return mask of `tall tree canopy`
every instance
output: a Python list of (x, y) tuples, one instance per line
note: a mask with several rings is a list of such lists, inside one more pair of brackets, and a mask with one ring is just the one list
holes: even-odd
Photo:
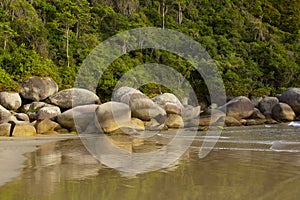
[[(294, 0), (283, 1), (279, 0), (179, 0), (174, 1), (166, 0), (68, 0), (64, 1), (56, 0), (1, 0), (0, 8), (0, 90), (18, 90), (18, 83), (31, 76), (51, 76), (58, 82), (61, 89), (72, 87), (78, 69), (85, 58), (95, 46), (116, 33), (138, 27), (154, 26), (176, 30), (190, 36), (202, 44), (214, 60), (224, 81), (228, 96), (244, 95), (249, 96), (273, 95), (290, 86), (300, 86), (300, 1)], [(183, 59), (168, 52), (151, 49), (146, 49), (139, 51), (127, 53), (111, 65), (99, 82), (98, 93), (103, 102), (108, 100), (115, 84), (124, 73), (137, 65), (156, 62), (170, 66), (180, 72), (194, 87), (200, 100), (207, 95), (206, 87), (200, 75)], [(149, 94), (169, 89), (151, 84), (140, 88)]]

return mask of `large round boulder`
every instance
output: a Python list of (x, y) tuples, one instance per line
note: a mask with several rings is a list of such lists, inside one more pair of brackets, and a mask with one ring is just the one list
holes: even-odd
[(19, 93), (13, 93), (5, 92), (1, 92), (0, 95), (0, 104), (6, 108), (6, 109), (11, 110), (16, 110), (21, 107), (22, 103), (21, 97), (20, 97)]
[(5, 119), (9, 117), (10, 116), (11, 116), (10, 110), (9, 112), (7, 109), (0, 105), (0, 121)]
[(57, 115), (61, 114), (60, 108), (56, 106), (46, 106), (42, 107), (38, 112), (37, 115), (37, 119), (39, 120), (50, 119), (54, 119)]
[(14, 137), (21, 136), (32, 136), (36, 135), (36, 130), (34, 126), (35, 125), (33, 125), (29, 123), (22, 123), (20, 124), (16, 124), (14, 128), (13, 129), (12, 136), (16, 136)]
[(272, 110), (273, 106), (279, 102), (278, 98), (274, 97), (266, 97), (264, 98), (260, 101), (258, 107), (259, 105), (259, 109), (262, 113), (264, 115), (268, 117), (271, 117), (272, 113)]
[(153, 102), (153, 101), (143, 94), (139, 94), (135, 93), (136, 94), (132, 94), (130, 99), (129, 104), (132, 113), (132, 117), (135, 117), (140, 119), (144, 121), (148, 121), (152, 119), (153, 118), (160, 118), (166, 116), (166, 111), (158, 105)]
[(191, 106), (187, 106), (182, 109), (182, 113), (181, 114), (184, 120), (190, 120), (188, 119), (198, 118), (200, 116), (201, 110), (201, 106), (197, 106), (195, 107)]
[(49, 97), (50, 102), (55, 105), (56, 105), (63, 109), (69, 109), (76, 106), (82, 105), (95, 104), (99, 104), (100, 102), (99, 98), (97, 95), (90, 91), (85, 89), (79, 88), (72, 88), (70, 89), (66, 89), (59, 92)]
[(14, 113), (14, 117), (15, 116), (17, 120), (21, 121), (25, 121), (29, 122), (30, 120), (29, 116), (27, 114), (23, 113)]
[(92, 104), (90, 105), (84, 105), (75, 107), (64, 112), (60, 114), (56, 117), (56, 121), (62, 126), (66, 128), (71, 129), (75, 127), (80, 128), (80, 130), (84, 130), (86, 129), (88, 125), (95, 122), (96, 118), (96, 116), (95, 112), (98, 106), (99, 105)]
[(239, 121), (234, 117), (230, 116), (226, 116), (225, 121), (225, 125), (228, 126), (240, 126), (243, 124)]
[(280, 121), (292, 121), (294, 120), (296, 116), (293, 110), (288, 104), (282, 103), (278, 103), (274, 105), (272, 109), (272, 116), (275, 120)]
[(182, 109), (177, 105), (173, 103), (166, 103), (164, 107), (165, 110), (167, 114), (174, 114), (181, 115)]
[(52, 95), (58, 91), (58, 86), (56, 82), (53, 79), (49, 78), (43, 78), (33, 77), (26, 80), (22, 83), (21, 84), (21, 95), (26, 99), (37, 101), (43, 100), (47, 98)]
[(179, 99), (173, 94), (171, 93), (164, 93), (162, 94), (161, 94), (152, 98), (153, 101), (159, 105), (163, 107), (168, 103), (172, 103), (176, 105), (181, 108), (183, 108), (183, 106)]
[(10, 136), (10, 134), (11, 124), (7, 123), (1, 123), (0, 126), (0, 136)]
[(286, 104), (290, 105), (290, 106), (294, 111), (296, 115), (300, 115), (300, 88), (291, 88), (287, 90), (280, 96), (280, 102), (286, 103)]
[(266, 117), (261, 113), (259, 109), (255, 108), (254, 107), (254, 111), (250, 118), (253, 119), (265, 119)]
[(29, 111), (33, 111), (36, 112), (40, 110), (42, 108), (46, 106), (51, 106), (51, 104), (48, 104), (44, 102), (33, 102), (29, 104)]
[(130, 99), (132, 94), (142, 94), (140, 95), (144, 94), (140, 91), (131, 87), (123, 86), (125, 87), (121, 87), (114, 91), (112, 95), (112, 101), (121, 102), (127, 104), (129, 104)]
[(253, 114), (254, 110), (254, 105), (247, 97), (241, 96), (234, 98), (221, 107), (220, 106), (220, 110), (225, 111), (226, 109), (226, 115), (229, 116), (233, 117), (239, 120), (240, 119), (244, 119), (248, 118)]
[(101, 128), (105, 133), (110, 133), (120, 129), (127, 129), (127, 128), (131, 129), (135, 129), (139, 127), (139, 126), (131, 121), (131, 111), (128, 105), (123, 103), (117, 102), (108, 102), (98, 106), (96, 110), (96, 115)]
[(180, 115), (174, 114), (169, 114), (165, 122), (165, 125), (169, 128), (180, 128), (184, 127), (184, 123), (182, 117)]
[(54, 122), (49, 119), (45, 119), (41, 121), (40, 121), (36, 124), (36, 128), (37, 134), (42, 134), (50, 131), (54, 131), (57, 128), (61, 126), (58, 123)]

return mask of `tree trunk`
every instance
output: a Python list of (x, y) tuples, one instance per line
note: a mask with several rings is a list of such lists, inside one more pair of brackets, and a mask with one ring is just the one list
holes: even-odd
[(67, 23), (66, 30), (66, 51), (67, 63), (67, 67), (71, 66), (70, 65), (69, 56), (69, 26)]
[(125, 38), (123, 42), (122, 52), (125, 54), (127, 53), (127, 48), (128, 38)]
[(79, 21), (77, 21), (76, 26), (76, 37), (78, 40), (79, 34)]
[(164, 30), (165, 26), (165, 13), (166, 9), (165, 5), (165, 1), (163, 0), (162, 7), (162, 27)]
[(4, 36), (4, 47), (3, 45), (4, 52), (6, 50), (7, 42), (7, 38), (8, 37)]
[(178, 23), (181, 24), (183, 19), (182, 8), (179, 2), (178, 5)]

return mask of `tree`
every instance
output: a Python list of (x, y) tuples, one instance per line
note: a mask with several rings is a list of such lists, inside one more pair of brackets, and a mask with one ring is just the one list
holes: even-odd
[(3, 38), (3, 49), (6, 50), (8, 40), (13, 37), (18, 36), (18, 34), (10, 27), (10, 23), (8, 22), (0, 22), (0, 34), (2, 35), (1, 38)]
[(76, 21), (76, 17), (72, 11), (73, 2), (70, 0), (68, 1), (64, 1), (63, 5), (60, 6), (63, 7), (60, 13), (57, 13), (57, 20), (60, 24), (61, 27), (63, 27), (65, 33), (66, 43), (65, 47), (66, 52), (67, 66), (68, 68), (70, 66), (70, 62), (69, 47), (69, 40), (71, 28), (75, 25)]

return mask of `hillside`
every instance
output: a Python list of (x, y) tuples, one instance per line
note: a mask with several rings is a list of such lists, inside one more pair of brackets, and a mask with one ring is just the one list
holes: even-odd
[[(55, 0), (1, 0), (0, 5), (0, 90), (18, 90), (18, 84), (30, 76), (51, 76), (59, 85), (61, 89), (72, 87), (76, 73), (85, 57), (102, 41), (120, 32), (134, 28), (152, 26), (175, 30), (190, 36), (203, 45), (215, 61), (223, 78), (228, 96), (235, 96), (240, 95), (251, 96), (274, 95), (291, 86), (300, 87), (300, 0), (178, 0), (174, 1), (166, 0), (153, 1), (147, 0), (67, 0), (63, 1)], [(168, 52), (155, 50), (143, 50), (129, 53), (115, 61), (99, 82), (98, 93), (102, 101), (106, 101), (118, 79), (128, 70), (140, 64), (157, 62), (170, 66), (179, 71), (187, 78), (196, 91), (199, 99), (203, 98), (207, 93), (200, 75), (183, 59)], [(152, 84), (140, 88), (147, 94), (159, 93), (161, 89), (168, 90)]]

